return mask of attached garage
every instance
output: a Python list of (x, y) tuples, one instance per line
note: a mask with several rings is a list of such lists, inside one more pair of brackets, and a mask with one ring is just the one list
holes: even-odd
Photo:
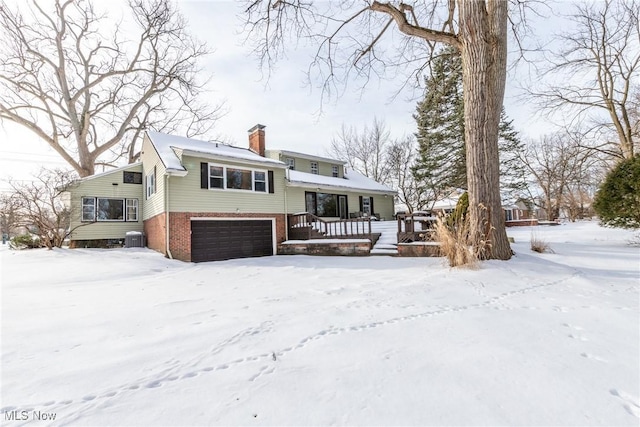
[(249, 257), (269, 256), (274, 254), (274, 220), (266, 219), (246, 220), (248, 219), (212, 220), (191, 220), (191, 262), (215, 261)]

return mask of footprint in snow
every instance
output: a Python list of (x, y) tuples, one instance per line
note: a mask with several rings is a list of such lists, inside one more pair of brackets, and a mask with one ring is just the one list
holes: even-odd
[(604, 362), (604, 363), (608, 362), (606, 360), (594, 355), (588, 353), (584, 353), (584, 352), (579, 355), (585, 358), (600, 362)]
[(611, 389), (609, 393), (616, 397), (617, 397), (623, 401), (623, 408), (631, 415), (635, 416), (636, 418), (640, 418), (640, 404), (637, 402), (640, 402), (640, 399), (639, 399), (628, 394), (623, 391), (615, 389)]

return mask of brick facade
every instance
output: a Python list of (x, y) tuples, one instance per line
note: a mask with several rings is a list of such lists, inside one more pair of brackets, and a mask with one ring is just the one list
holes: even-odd
[(369, 239), (363, 239), (359, 242), (353, 241), (338, 242), (328, 240), (324, 243), (322, 240), (283, 244), (278, 246), (278, 254), (283, 255), (309, 255), (332, 256), (366, 256), (370, 255), (371, 243)]
[[(275, 218), (276, 244), (281, 244), (286, 238), (285, 214), (247, 213), (222, 213), (200, 212), (172, 212), (169, 216), (169, 226), (170, 230), (169, 247), (173, 258), (187, 262), (191, 262), (191, 218), (197, 217), (199, 218), (204, 217), (213, 219), (218, 218)], [(145, 233), (147, 233), (147, 222), (152, 221), (161, 216), (162, 218), (162, 231), (164, 234), (164, 213), (145, 221)], [(149, 247), (165, 254), (164, 246), (158, 248), (151, 246), (151, 238), (148, 234)], [(149, 231), (157, 233), (156, 227), (150, 222)], [(164, 236), (160, 242), (164, 245)]]
[(162, 253), (166, 255), (165, 251), (166, 245), (166, 224), (165, 213), (162, 213), (144, 221), (144, 232), (147, 243), (147, 247)]
[(397, 248), (398, 252), (398, 256), (403, 257), (439, 257), (443, 256), (442, 252), (440, 248), (440, 243), (434, 242), (416, 242), (412, 243), (398, 243)]

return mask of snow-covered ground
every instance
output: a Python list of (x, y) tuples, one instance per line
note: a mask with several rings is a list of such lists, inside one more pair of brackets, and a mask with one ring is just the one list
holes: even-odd
[[(281, 256), (197, 264), (171, 261), (144, 249), (0, 251), (2, 274), (1, 421), (2, 425), (45, 424), (33, 417), (55, 416), (55, 425), (329, 425), (638, 425), (640, 421), (640, 249), (624, 245), (631, 232), (601, 228), (592, 222), (548, 227), (509, 229), (517, 255), (510, 262), (485, 262), (476, 270), (448, 268), (440, 258)], [(528, 244), (533, 229), (556, 253), (531, 253)]]

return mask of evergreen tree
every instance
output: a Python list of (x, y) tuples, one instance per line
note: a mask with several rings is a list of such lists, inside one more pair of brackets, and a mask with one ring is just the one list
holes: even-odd
[[(461, 57), (454, 47), (445, 47), (432, 62), (432, 75), (425, 80), (425, 98), (418, 103), (414, 117), (417, 124), (418, 158), (413, 170), (414, 176), (426, 198), (433, 201), (448, 194), (453, 188), (467, 188), (462, 68)], [(525, 148), (503, 108), (501, 115), (499, 131), (500, 171), (501, 192), (504, 196), (513, 197), (526, 187), (525, 166), (519, 159), (519, 154)]]
[(416, 136), (418, 144), (418, 157), (413, 170), (415, 179), (426, 198), (433, 201), (443, 196), (453, 188), (466, 188), (466, 168), (464, 142), (464, 108), (461, 73), (462, 67), (460, 56), (454, 48), (448, 46), (433, 60), (431, 77), (426, 79), (425, 97), (418, 105), (414, 116), (418, 129)]
[(635, 155), (633, 158), (627, 159), (619, 163), (607, 176), (597, 193), (595, 198), (594, 207), (603, 225), (613, 227), (637, 229), (640, 228), (640, 155)]

